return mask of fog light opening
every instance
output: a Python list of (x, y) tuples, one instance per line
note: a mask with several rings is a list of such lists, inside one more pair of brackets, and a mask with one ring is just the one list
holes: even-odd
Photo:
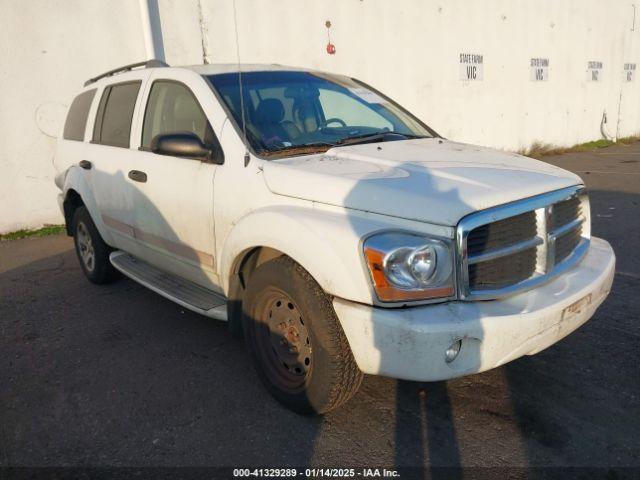
[(445, 352), (445, 362), (450, 363), (456, 359), (461, 349), (462, 344), (462, 340), (460, 339), (454, 342), (449, 346)]

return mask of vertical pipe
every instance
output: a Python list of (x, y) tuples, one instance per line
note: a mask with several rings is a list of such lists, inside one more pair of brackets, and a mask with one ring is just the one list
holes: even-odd
[(159, 11), (157, 0), (139, 0), (143, 33), (145, 45), (145, 52), (148, 59), (156, 59), (165, 61), (165, 55), (162, 34)]

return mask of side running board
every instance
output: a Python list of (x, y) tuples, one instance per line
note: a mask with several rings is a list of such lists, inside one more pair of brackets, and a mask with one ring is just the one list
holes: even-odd
[(128, 277), (168, 299), (190, 310), (218, 320), (227, 321), (226, 298), (221, 295), (175, 275), (161, 270), (122, 251), (115, 251), (110, 254), (110, 261), (114, 267)]

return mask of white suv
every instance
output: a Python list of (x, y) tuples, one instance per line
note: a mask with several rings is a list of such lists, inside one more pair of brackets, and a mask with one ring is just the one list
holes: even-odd
[(580, 178), (562, 169), (518, 155), (447, 141), (394, 101), (356, 79), (323, 72), (269, 65), (215, 65), (174, 68), (152, 61), (120, 68), (90, 80), (72, 103), (56, 155), (58, 197), (84, 273), (93, 283), (106, 283), (121, 273), (189, 309), (217, 319), (227, 319), (233, 332), (243, 332), (263, 383), (280, 402), (300, 413), (322, 413), (338, 406), (355, 394), (364, 373), (414, 380), (437, 381), (486, 370), (552, 345), (587, 321), (609, 293), (616, 259), (608, 242), (590, 236), (590, 206)]

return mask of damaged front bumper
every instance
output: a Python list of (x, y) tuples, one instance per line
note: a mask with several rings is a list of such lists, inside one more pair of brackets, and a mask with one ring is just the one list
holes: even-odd
[[(555, 343), (575, 330), (590, 318), (609, 293), (615, 270), (615, 256), (609, 244), (602, 239), (592, 238), (589, 250), (582, 261), (572, 269), (540, 287), (500, 300), (468, 302), (460, 301), (434, 305), (396, 309), (385, 309), (359, 304), (336, 298), (333, 303), (358, 365), (363, 372), (416, 381), (438, 381), (487, 370), (499, 366), (522, 356), (535, 354)], [(445, 358), (445, 351), (459, 341), (461, 346), (458, 354), (453, 360)]]

